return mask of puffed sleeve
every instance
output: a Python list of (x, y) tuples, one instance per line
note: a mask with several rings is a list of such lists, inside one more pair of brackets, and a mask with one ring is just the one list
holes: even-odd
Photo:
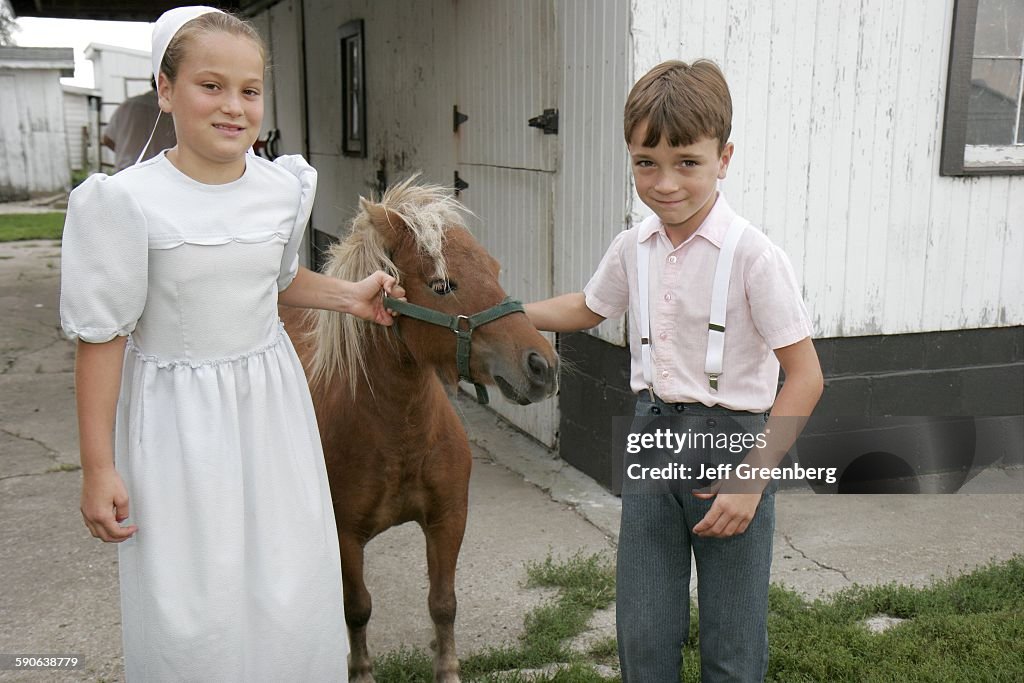
[(317, 183), (317, 171), (300, 155), (288, 155), (276, 158), (274, 163), (278, 164), (296, 176), (300, 183), (300, 192), (296, 217), (289, 239), (284, 251), (278, 283), (278, 292), (283, 291), (290, 285), (298, 270), (299, 263), (298, 254), (302, 238), (311, 213), (315, 196)]
[(145, 218), (137, 201), (116, 177), (95, 173), (70, 194), (62, 242), (60, 313), (62, 329), (68, 337), (94, 343), (100, 343), (131, 333), (142, 313), (147, 296), (148, 260), (148, 238)]

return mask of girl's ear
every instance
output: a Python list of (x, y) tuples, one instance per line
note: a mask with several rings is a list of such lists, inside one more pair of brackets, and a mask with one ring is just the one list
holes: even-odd
[(407, 229), (405, 223), (399, 215), (383, 206), (360, 197), (360, 207), (368, 216), (373, 226), (382, 238), (384, 243), (389, 250), (395, 249)]
[(168, 114), (172, 112), (170, 101), (170, 97), (172, 89), (172, 85), (165, 73), (161, 71), (158, 77), (157, 84), (158, 100), (161, 111)]

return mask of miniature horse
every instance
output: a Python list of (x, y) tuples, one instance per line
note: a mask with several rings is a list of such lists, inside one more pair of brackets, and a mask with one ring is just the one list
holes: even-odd
[[(282, 308), (282, 315), (309, 376), (333, 496), (341, 553), (345, 609), (351, 647), (349, 671), (351, 681), (372, 681), (372, 663), (366, 644), (366, 627), (371, 614), (371, 598), (363, 581), (364, 547), (372, 538), (394, 526), (415, 520), (425, 533), (430, 588), (428, 603), (436, 634), (435, 681), (459, 681), (453, 629), (456, 612), (455, 571), (466, 522), (471, 455), (467, 437), (444, 388), (456, 384), (456, 334), (450, 329), (400, 315), (390, 329), (344, 315), (321, 311), (304, 313)], [(465, 229), (461, 205), (443, 188), (415, 185), (412, 178), (386, 192), (379, 204), (363, 200), (347, 239), (331, 248), (325, 274), (355, 281), (380, 268), (398, 277), (409, 303), (456, 316), (470, 316), (502, 302), (506, 295), (498, 281), (499, 265)], [(478, 327), (473, 337), (468, 370), (474, 383), (498, 385), (506, 397), (522, 405), (551, 396), (556, 389), (558, 357), (521, 311)]]

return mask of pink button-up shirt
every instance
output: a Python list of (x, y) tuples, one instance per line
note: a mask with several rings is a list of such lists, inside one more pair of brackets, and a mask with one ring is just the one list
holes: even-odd
[(637, 240), (652, 240), (649, 294), (654, 393), (667, 402), (695, 402), (737, 410), (758, 412), (768, 410), (775, 400), (780, 366), (772, 350), (798, 342), (811, 335), (811, 324), (788, 257), (757, 228), (745, 229), (736, 249), (728, 296), (723, 369), (717, 393), (711, 391), (705, 368), (713, 277), (721, 244), (735, 215), (720, 193), (710, 214), (694, 234), (675, 248), (657, 219), (617, 235), (584, 291), (588, 308), (602, 316), (613, 319), (628, 310), (629, 337), (631, 356), (631, 389), (638, 393), (646, 389), (641, 362), (636, 257)]

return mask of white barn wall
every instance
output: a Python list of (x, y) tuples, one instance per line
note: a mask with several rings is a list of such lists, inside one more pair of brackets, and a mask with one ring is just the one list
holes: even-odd
[[(941, 4), (919, 0), (827, 4), (780, 0), (699, 0), (686, 4), (633, 1), (631, 82), (662, 60), (707, 57), (719, 62), (729, 80), (735, 104), (733, 137), (738, 149), (723, 189), (731, 204), (756, 223), (789, 254), (802, 285), (817, 337), (832, 337), (920, 332), (1012, 325), (1024, 323), (1024, 291), (1019, 264), (1024, 261), (1024, 213), (1021, 206), (1024, 176), (953, 178), (938, 176), (953, 0)], [(634, 197), (630, 208), (635, 218), (649, 213)]]
[[(627, 154), (622, 136), (622, 113), (630, 82), (630, 20), (628, 4), (615, 0), (565, 0), (556, 3), (557, 22), (562, 49), (560, 115), (561, 170), (556, 176), (554, 236), (554, 293), (581, 291), (595, 270), (609, 244), (617, 233), (631, 226), (626, 207), (630, 179)], [(625, 331), (622, 319), (606, 321), (594, 331), (595, 335), (617, 345), (625, 345)]]
[[(306, 76), (309, 93), (309, 138), (311, 162), (319, 171), (319, 196), (313, 220), (318, 230), (339, 236), (356, 210), (359, 195), (369, 196), (376, 186), (376, 175), (382, 164), (389, 183), (422, 168), (424, 181), (451, 186), (455, 164), (451, 109), (454, 99), (455, 74), (447, 69), (454, 63), (452, 4), (435, 2), (410, 3), (397, 0), (336, 2), (326, 0), (305, 0), (304, 7), (307, 54), (316, 56), (307, 61)], [(367, 93), (366, 112), (369, 158), (343, 157), (341, 144), (340, 59), (336, 29), (353, 19), (364, 19)]]

